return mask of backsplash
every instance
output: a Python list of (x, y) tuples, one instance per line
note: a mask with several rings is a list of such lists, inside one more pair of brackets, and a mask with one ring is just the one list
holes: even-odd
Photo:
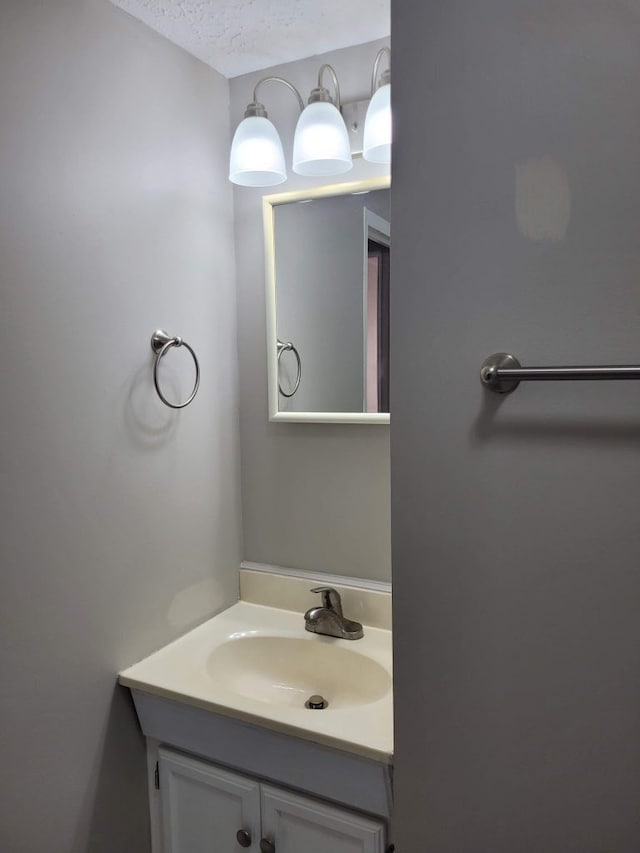
[(367, 626), (391, 630), (392, 625), (391, 602), (391, 585), (383, 583), (321, 573), (309, 572), (259, 564), (243, 563), (240, 572), (240, 597), (242, 601), (298, 612), (302, 615), (307, 609), (319, 603), (316, 596), (310, 591), (314, 586), (323, 585), (334, 587), (341, 595), (344, 612), (347, 617), (358, 621)]

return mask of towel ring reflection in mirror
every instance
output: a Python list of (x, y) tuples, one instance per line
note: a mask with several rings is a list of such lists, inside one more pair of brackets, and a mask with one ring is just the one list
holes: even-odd
[[(165, 330), (159, 329), (153, 333), (151, 340), (151, 348), (156, 354), (153, 371), (153, 378), (155, 387), (159, 397), (166, 406), (175, 409), (180, 409), (185, 407), (190, 404), (195, 397), (199, 388), (200, 376), (200, 367), (195, 353), (191, 346), (184, 341), (178, 336), (171, 337)], [(193, 359), (195, 367), (195, 381), (193, 389), (186, 401), (177, 404), (169, 401), (165, 396), (161, 390), (158, 379), (158, 370), (160, 362), (164, 355), (173, 347), (181, 347), (184, 346), (190, 353)]]
[(292, 342), (284, 343), (278, 339), (277, 344), (278, 356), (277, 354), (278, 369), (279, 367), (282, 354), (286, 351), (292, 351), (295, 356), (297, 364), (297, 376), (292, 390), (289, 392), (284, 391), (278, 378), (278, 386), (280, 394), (285, 397), (290, 398), (294, 396), (299, 387), (301, 379), (301, 359), (298, 351)]

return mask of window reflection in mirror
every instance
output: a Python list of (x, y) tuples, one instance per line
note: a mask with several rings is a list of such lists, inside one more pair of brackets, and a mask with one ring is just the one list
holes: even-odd
[[(377, 180), (266, 197), (264, 201), (267, 272), (267, 312), (269, 343), (269, 390), (271, 419), (388, 423), (389, 395), (390, 192), (388, 179)], [(294, 394), (290, 395), (299, 375), (300, 381)]]

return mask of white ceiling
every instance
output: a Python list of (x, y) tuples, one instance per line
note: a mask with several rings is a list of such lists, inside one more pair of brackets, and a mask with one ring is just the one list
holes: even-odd
[(390, 31), (390, 0), (112, 0), (113, 3), (229, 78), (278, 64), (386, 37)]

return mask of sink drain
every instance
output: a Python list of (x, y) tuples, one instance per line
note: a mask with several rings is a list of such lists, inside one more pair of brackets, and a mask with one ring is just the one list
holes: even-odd
[(326, 699), (320, 695), (312, 695), (305, 703), (305, 707), (309, 709), (316, 710), (321, 710), (327, 708), (329, 703)]

